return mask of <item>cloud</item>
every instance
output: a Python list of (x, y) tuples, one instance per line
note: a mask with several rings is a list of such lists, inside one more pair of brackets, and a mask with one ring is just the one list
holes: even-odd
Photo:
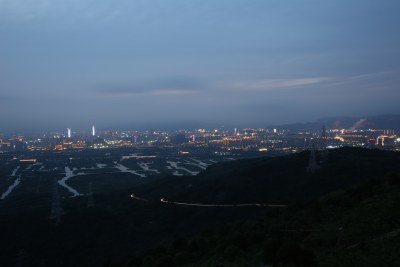
[(223, 83), (223, 86), (229, 88), (238, 90), (251, 91), (257, 91), (272, 90), (284, 88), (300, 87), (308, 85), (312, 85), (321, 83), (326, 82), (332, 80), (332, 78), (326, 77), (316, 77), (314, 78), (310, 78), (288, 79), (278, 79), (260, 80), (240, 82), (233, 82)]
[(204, 88), (203, 87), (203, 84), (193, 79), (187, 78), (174, 77), (165, 79), (157, 80), (153, 82), (148, 82), (140, 84), (109, 84), (101, 86), (95, 89), (96, 94), (100, 97), (115, 97), (125, 97), (143, 95), (157, 96), (170, 95), (182, 95), (193, 94)]

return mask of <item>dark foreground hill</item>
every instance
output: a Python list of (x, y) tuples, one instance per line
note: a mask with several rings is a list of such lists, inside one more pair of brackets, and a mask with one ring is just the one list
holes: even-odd
[[(174, 197), (180, 200), (189, 199), (194, 203), (224, 202), (245, 203), (254, 201), (277, 204), (288, 203), (287, 209), (269, 209), (255, 219), (243, 218), (235, 221), (221, 222), (190, 238), (178, 238), (165, 246), (158, 247), (132, 258), (128, 266), (261, 266), (265, 265), (282, 266), (400, 266), (400, 211), (397, 207), (397, 203), (400, 199), (400, 169), (398, 153), (374, 150), (352, 149), (333, 150), (320, 157), (320, 169), (314, 174), (307, 173), (305, 168), (308, 157), (307, 153), (275, 158), (246, 160), (215, 165), (200, 177), (194, 178), (190, 187)], [(241, 213), (239, 206), (235, 211)]]
[(400, 212), (398, 208), (398, 202), (400, 198), (400, 176), (392, 174), (380, 179), (367, 182), (342, 190), (334, 191), (304, 205), (282, 211), (271, 212), (255, 220), (249, 219), (240, 221), (221, 223), (189, 238), (178, 238), (164, 246), (159, 246), (140, 254), (131, 257), (125, 266), (333, 266), (400, 266)]
[[(87, 198), (63, 199), (61, 204), (64, 211), (61, 222), (57, 225), (49, 218), (49, 195), (30, 195), (12, 202), (1, 202), (0, 228), (2, 232), (0, 250), (1, 266), (261, 266), (266, 264), (300, 266), (367, 266), (399, 266), (399, 244), (400, 215), (397, 206), (400, 199), (400, 154), (394, 152), (345, 148), (317, 155), (319, 168), (314, 174), (306, 172), (309, 152), (282, 157), (251, 159), (215, 164), (196, 177), (165, 177), (140, 186), (115, 193), (95, 195), (96, 207), (87, 208)], [(187, 206), (160, 202), (160, 198), (175, 202), (210, 204), (218, 205), (252, 203), (288, 205), (286, 207), (205, 207)], [(132, 193), (141, 200), (129, 197)]]

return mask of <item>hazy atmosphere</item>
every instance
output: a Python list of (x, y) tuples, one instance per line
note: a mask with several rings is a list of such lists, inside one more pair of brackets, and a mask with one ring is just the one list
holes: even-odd
[(193, 0), (95, 0), (0, 0), (0, 130), (86, 128), (95, 123), (99, 128), (146, 123), (169, 123), (197, 121), (245, 126), (262, 126), (272, 124), (314, 120), (324, 116), (345, 115), (367, 115), (400, 112), (400, 15), (400, 2), (396, 0), (323, 1), (311, 0), (300, 1), (244, 0), (197, 1)]
[(277, 267), (400, 266), (400, 0), (0, 0), (0, 242), (0, 267), (89, 267)]

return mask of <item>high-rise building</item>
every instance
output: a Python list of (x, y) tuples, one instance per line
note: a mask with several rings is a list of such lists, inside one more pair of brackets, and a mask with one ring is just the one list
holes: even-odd
[(72, 134), (71, 133), (71, 129), (69, 128), (67, 128), (67, 137), (70, 138), (71, 138)]
[(92, 129), (92, 136), (95, 136), (96, 134), (95, 126), (93, 124)]

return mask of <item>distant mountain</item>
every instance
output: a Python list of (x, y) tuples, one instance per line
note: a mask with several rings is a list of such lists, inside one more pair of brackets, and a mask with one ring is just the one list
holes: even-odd
[[(371, 129), (400, 130), (400, 115), (392, 114), (386, 114), (388, 115), (366, 116), (358, 116), (354, 117), (348, 116), (326, 117), (313, 122), (296, 123), (279, 125), (270, 125), (266, 128), (274, 128), (290, 130), (321, 130), (322, 126), (324, 126), (328, 129)], [(152, 129), (163, 130), (192, 129), (197, 129), (202, 128), (209, 129), (225, 127), (225, 128), (232, 129), (236, 126), (225, 124), (211, 123), (196, 121), (183, 121), (181, 122), (170, 122), (144, 123), (146, 122), (111, 126), (110, 129), (129, 130), (148, 130)], [(251, 125), (247, 126), (251, 128)]]
[(301, 129), (306, 130), (320, 130), (324, 126), (328, 129), (369, 129), (396, 130), (400, 130), (400, 115), (391, 115), (366, 116), (360, 117), (349, 117), (343, 116), (322, 118), (315, 122), (299, 123), (280, 125), (270, 126), (270, 128), (276, 128), (290, 130), (297, 130)]

